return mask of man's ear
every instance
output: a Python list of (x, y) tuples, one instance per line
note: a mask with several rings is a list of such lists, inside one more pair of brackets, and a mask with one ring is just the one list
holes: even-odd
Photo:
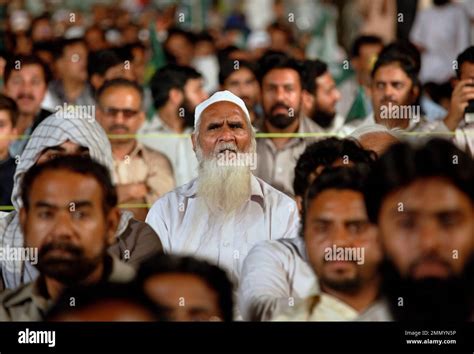
[(308, 112), (313, 106), (315, 98), (315, 96), (311, 94), (306, 90), (303, 90), (302, 93), (302, 107), (304, 111)]
[(107, 217), (107, 240), (106, 240), (108, 245), (111, 245), (115, 243), (115, 238), (121, 216), (120, 210), (118, 207), (114, 207), (108, 212)]
[(184, 98), (184, 94), (181, 90), (176, 88), (172, 88), (169, 92), (169, 100), (173, 105), (174, 106), (178, 107), (182, 105)]

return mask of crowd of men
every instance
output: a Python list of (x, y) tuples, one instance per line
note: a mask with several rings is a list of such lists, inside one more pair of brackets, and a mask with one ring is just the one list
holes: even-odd
[[(290, 27), (277, 21), (268, 28), (269, 41), (251, 49), (221, 42), (212, 31), (197, 34), (166, 22), (164, 15), (157, 20), (157, 41), (141, 39), (139, 27), (131, 21), (115, 30), (122, 40), (113, 42), (99, 22), (82, 29), (72, 26), (56, 36), (50, 15), (36, 17), (26, 32), (13, 33), (1, 57), (5, 60), (0, 109), (0, 321), (32, 321), (474, 321), (474, 55), (474, 46), (467, 45), (455, 55), (447, 101), (443, 101), (426, 81), (430, 65), (415, 21), (414, 44), (404, 39), (387, 43), (375, 33), (358, 36), (350, 54), (352, 76), (343, 80), (334, 75), (331, 63), (305, 57), (291, 42)], [(453, 12), (458, 4), (435, 0), (436, 10)], [(153, 57), (162, 52), (166, 58), (147, 75)]]

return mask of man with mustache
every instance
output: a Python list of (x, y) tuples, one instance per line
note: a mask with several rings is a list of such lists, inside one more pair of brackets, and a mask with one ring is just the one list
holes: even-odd
[(341, 99), (341, 95), (329, 70), (327, 64), (319, 60), (306, 60), (304, 63), (304, 71), (302, 107), (304, 114), (319, 126), (321, 131), (329, 134), (331, 133), (335, 134), (339, 133), (343, 134), (342, 128), (344, 124), (345, 118), (336, 112), (336, 104)]
[(45, 314), (66, 288), (81, 285), (91, 285), (103, 282), (128, 282), (134, 277), (134, 269), (107, 254), (107, 248), (113, 244), (120, 217), (120, 212), (117, 206), (117, 195), (107, 169), (103, 166), (87, 157), (68, 156), (51, 160), (33, 167), (25, 174), (22, 185), (22, 194), (23, 206), (20, 210), (20, 221), (25, 237), (25, 246), (38, 250), (37, 267), (40, 273), (39, 277), (33, 282), (21, 286), (17, 288), (4, 291), (0, 297), (0, 320), (25, 321), (39, 321), (44, 319)]
[[(0, 219), (0, 249), (22, 248), (24, 244), (24, 236), (20, 225), (19, 212), (23, 204), (21, 197), (23, 177), (28, 170), (34, 166), (65, 155), (88, 156), (108, 168), (110, 175), (113, 176), (114, 166), (110, 143), (104, 131), (95, 119), (88, 119), (79, 116), (67, 117), (59, 112), (45, 119), (35, 130), (29, 140), (16, 168), (14, 179), (14, 186), (11, 200), (15, 209)], [(120, 220), (116, 235), (116, 241), (109, 249), (112, 255), (129, 264), (135, 266), (152, 254), (162, 251), (162, 246), (158, 237), (151, 227), (147, 224), (134, 219), (132, 213), (128, 211), (121, 211)], [(29, 261), (15, 257), (1, 257), (0, 262), (1, 273), (0, 289), (7, 288), (12, 289), (36, 279), (38, 275), (38, 271)]]
[(468, 155), (445, 140), (433, 139), (424, 146), (415, 148), (405, 143), (392, 146), (374, 165), (368, 180), (365, 196), (369, 219), (378, 224), (386, 258), (384, 266), (382, 288), (388, 301), (377, 310), (367, 314), (361, 319), (376, 320), (395, 320), (445, 323), (449, 321), (474, 320), (474, 162)]
[[(111, 143), (114, 160), (114, 171), (117, 184), (119, 204), (152, 204), (162, 195), (174, 188), (174, 179), (171, 165), (167, 157), (161, 153), (146, 147), (139, 143), (134, 136), (146, 118), (143, 109), (143, 90), (137, 83), (121, 78), (108, 81), (97, 91), (97, 108), (96, 115), (97, 119), (108, 135)], [(136, 219), (144, 221), (149, 208), (137, 206), (127, 209), (134, 213)]]
[(258, 242), (263, 240), (296, 237), (299, 217), (296, 205), (293, 200), (253, 175), (251, 169), (255, 167), (255, 138), (247, 108), (242, 100), (228, 91), (221, 91), (216, 93), (207, 100), (197, 106), (195, 116), (195, 129), (191, 139), (200, 165), (197, 178), (167, 194), (156, 202), (151, 209), (146, 220), (153, 228), (161, 239), (165, 252), (191, 255), (206, 259), (228, 271), (232, 280), (238, 281), (242, 264), (249, 250)]
[(299, 301), (288, 299), (286, 306), (280, 306), (281, 313), (276, 315), (272, 320), (279, 321), (335, 321), (354, 320), (359, 314), (369, 310), (378, 300), (381, 280), (379, 269), (383, 256), (375, 225), (369, 222), (365, 208), (363, 192), (367, 178), (367, 169), (354, 167), (338, 167), (324, 170), (307, 190), (303, 206), (301, 236), (304, 240), (308, 261), (318, 280), (320, 291), (313, 295)]
[[(264, 118), (262, 126), (257, 128), (263, 133), (283, 134), (292, 133), (313, 133), (322, 130), (310, 119), (303, 116), (300, 109), (302, 100), (302, 64), (281, 53), (270, 53), (261, 59), (259, 79), (261, 87)], [(294, 194), (292, 184), (294, 176), (294, 169), (297, 159), (302, 153), (307, 145), (315, 139), (304, 137), (297, 137), (278, 136), (258, 140), (257, 146), (258, 166), (255, 174), (269, 184), (290, 196)]]
[[(39, 123), (53, 113), (40, 107), (47, 91), (47, 87), (50, 77), (50, 73), (48, 68), (37, 56), (17, 56), (9, 59), (6, 64), (4, 73), (5, 85), (3, 90), (5, 94), (15, 100), (19, 110), (18, 121), (16, 126), (18, 135), (30, 135)], [(29, 139), (20, 139), (11, 144), (10, 149), (11, 156), (15, 157), (21, 154)]]

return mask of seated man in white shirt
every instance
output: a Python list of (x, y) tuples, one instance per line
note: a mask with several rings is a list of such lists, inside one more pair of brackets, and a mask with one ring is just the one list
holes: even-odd
[(298, 231), (299, 217), (295, 202), (291, 199), (252, 174), (251, 169), (255, 167), (256, 160), (255, 151), (256, 143), (247, 108), (242, 100), (228, 91), (220, 91), (196, 107), (195, 115), (195, 128), (192, 138), (193, 145), (199, 164), (198, 177), (160, 198), (152, 207), (146, 219), (161, 239), (165, 252), (191, 255), (208, 260), (228, 271), (233, 281), (238, 281), (242, 264), (249, 250), (259, 241), (295, 237)]
[(351, 321), (377, 303), (380, 291), (381, 275), (379, 268), (383, 258), (383, 253), (377, 234), (377, 227), (369, 221), (365, 207), (363, 194), (367, 177), (367, 169), (358, 166), (346, 168), (328, 168), (321, 173), (309, 188), (306, 194), (303, 207), (301, 236), (306, 246), (309, 263), (317, 276), (321, 291), (317, 294), (280, 308), (281, 312), (274, 317), (274, 321)]
[[(295, 238), (265, 241), (258, 244), (250, 251), (243, 265), (238, 299), (240, 312), (245, 320), (269, 320), (278, 308), (318, 292), (317, 280), (308, 261), (304, 241), (300, 236)], [(299, 210), (301, 213), (303, 197), (311, 183), (326, 167), (335, 166), (351, 166), (355, 164), (370, 164), (375, 158), (375, 154), (365, 150), (355, 141), (347, 139), (328, 138), (309, 145), (297, 161), (293, 185)]]

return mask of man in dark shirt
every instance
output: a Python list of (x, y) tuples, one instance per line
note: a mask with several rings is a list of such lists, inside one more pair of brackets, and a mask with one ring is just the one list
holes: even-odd
[(9, 148), (11, 141), (13, 141), (16, 134), (16, 124), (18, 116), (18, 109), (14, 100), (4, 95), (0, 94), (0, 210), (9, 210), (4, 207), (11, 205), (11, 196), (13, 188), (13, 178), (16, 166), (15, 159), (9, 154)]

